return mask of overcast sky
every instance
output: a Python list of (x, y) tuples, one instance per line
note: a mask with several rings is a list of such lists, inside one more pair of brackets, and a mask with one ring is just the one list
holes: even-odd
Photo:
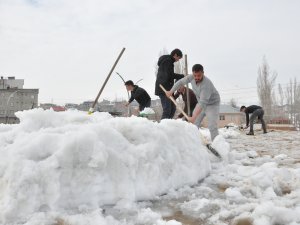
[[(41, 103), (50, 102), (61, 104), (69, 102), (79, 103), (85, 100), (94, 100), (118, 54), (125, 47), (127, 48), (115, 70), (128, 79), (135, 81), (143, 79), (139, 84), (154, 98), (155, 68), (159, 54), (165, 47), (169, 52), (178, 47), (188, 56), (189, 72), (193, 64), (198, 63), (204, 65), (205, 73), (214, 83), (221, 95), (222, 102), (227, 102), (233, 97), (241, 104), (257, 103), (256, 81), (258, 68), (265, 55), (271, 70), (278, 72), (277, 83), (287, 84), (290, 78), (297, 77), (300, 81), (300, 0), (253, 0), (249, 1), (229, 0), (143, 0), (117, 1), (85, 0), (0, 0), (0, 75), (25, 79), (25, 88), (40, 88), (39, 100)], [(99, 99), (127, 98), (127, 94), (123, 84), (114, 72)]]

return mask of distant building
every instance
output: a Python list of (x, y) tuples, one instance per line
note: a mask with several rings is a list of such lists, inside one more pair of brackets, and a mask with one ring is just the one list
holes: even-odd
[(15, 77), (7, 77), (7, 79), (3, 78), (3, 76), (1, 76), (0, 83), (0, 89), (15, 89), (15, 88), (19, 89), (23, 89), (24, 81), (24, 79), (15, 79)]
[(23, 79), (15, 79), (15, 77), (11, 77), (5, 78), (1, 77), (0, 82), (0, 123), (18, 123), (19, 119), (15, 116), (15, 112), (20, 111), (32, 109), (38, 107), (38, 97), (39, 89), (23, 89), (24, 81)]
[(48, 110), (52, 108), (53, 107), (58, 106), (56, 104), (50, 103), (42, 103), (41, 105), (40, 103), (40, 108), (45, 109), (43, 110)]
[[(86, 101), (84, 102), (80, 104), (79, 103), (78, 110), (85, 111), (89, 111), (90, 108), (92, 108), (92, 106), (94, 102), (95, 101)], [(95, 107), (96, 110), (98, 104), (98, 102)]]
[[(221, 128), (231, 123), (238, 125), (241, 125), (245, 116), (245, 114), (240, 112), (239, 109), (235, 108), (230, 105), (220, 105), (220, 111), (219, 116), (218, 127)], [(206, 117), (203, 121), (203, 126), (206, 127), (207, 127), (207, 119)]]
[(66, 111), (67, 109), (66, 107), (57, 105), (56, 104), (48, 103), (42, 103), (44, 104), (40, 104), (40, 108), (45, 109), (43, 110), (47, 110), (52, 109), (52, 110), (57, 112)]
[(54, 106), (50, 109), (52, 109), (56, 112), (59, 112), (66, 111), (66, 108), (62, 106)]
[(74, 103), (66, 103), (65, 106), (66, 109), (78, 109), (79, 107), (79, 105)]

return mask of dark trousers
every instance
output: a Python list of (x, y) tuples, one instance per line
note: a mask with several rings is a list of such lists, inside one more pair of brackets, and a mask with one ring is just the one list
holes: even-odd
[(151, 105), (151, 100), (149, 100), (146, 104), (142, 105), (140, 103), (139, 107), (139, 111), (143, 111), (146, 107), (150, 107)]
[(255, 118), (257, 117), (259, 117), (257, 118), (261, 120), (262, 128), (264, 132), (267, 132), (266, 127), (266, 126), (265, 122), (263, 118), (264, 114), (264, 110), (262, 109), (258, 109), (254, 111), (250, 117), (250, 132), (253, 132), (253, 123)]
[(174, 116), (176, 109), (176, 107), (172, 101), (165, 95), (159, 95), (159, 97), (161, 101), (163, 111), (162, 115), (161, 120), (164, 119), (172, 119)]

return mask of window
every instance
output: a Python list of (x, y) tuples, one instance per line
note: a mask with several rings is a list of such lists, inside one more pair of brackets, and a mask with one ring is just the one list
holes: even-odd
[(225, 120), (225, 115), (220, 115), (219, 118), (221, 120)]

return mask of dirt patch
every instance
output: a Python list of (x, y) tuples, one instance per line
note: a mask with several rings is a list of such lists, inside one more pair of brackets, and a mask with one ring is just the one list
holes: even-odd
[(52, 225), (72, 225), (70, 224), (64, 220), (60, 218), (57, 218), (56, 221), (57, 222)]
[(235, 221), (231, 224), (234, 225), (253, 225), (253, 221), (252, 218), (242, 218), (234, 220)]
[(172, 215), (167, 217), (163, 217), (163, 219), (167, 221), (171, 220), (175, 220), (182, 223), (184, 225), (204, 225), (204, 222), (202, 220), (193, 218), (189, 216), (184, 215), (182, 212), (183, 211), (177, 211)]
[(231, 187), (228, 185), (230, 184), (224, 183), (221, 183), (217, 184), (217, 185), (220, 192), (225, 192), (227, 188)]

